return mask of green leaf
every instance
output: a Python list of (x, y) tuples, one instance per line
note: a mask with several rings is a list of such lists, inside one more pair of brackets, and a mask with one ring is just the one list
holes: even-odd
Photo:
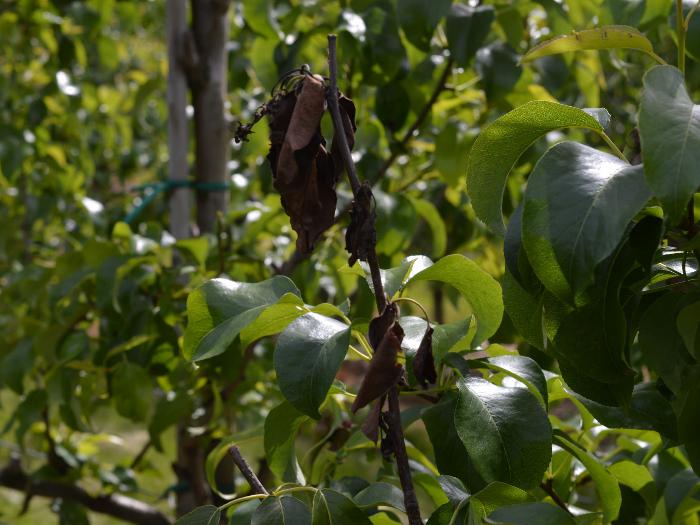
[(532, 359), (526, 356), (512, 355), (501, 355), (503, 356), (491, 357), (484, 361), (484, 364), (490, 368), (504, 373), (516, 379), (524, 384), (542, 403), (546, 409), (548, 396), (546, 379), (542, 370), (538, 364)]
[(423, 51), (429, 51), (431, 39), (437, 25), (440, 20), (447, 12), (450, 6), (452, 0), (398, 0), (397, 9), (399, 23), (407, 39), (419, 49)]
[(453, 4), (447, 17), (445, 30), (451, 55), (454, 57), (455, 63), (458, 67), (467, 67), (488, 34), (491, 25), (494, 19), (494, 11), (492, 6), (483, 6), (473, 7), (462, 4)]
[(503, 308), (500, 285), (488, 274), (472, 261), (459, 254), (452, 254), (441, 259), (433, 265), (423, 270), (408, 280), (407, 284), (426, 280), (443, 282), (456, 288), (469, 304), (477, 322), (477, 328), (471, 346), (477, 345), (495, 333), (499, 326), (502, 318)]
[(277, 303), (265, 308), (254, 321), (241, 330), (240, 335), (241, 347), (245, 348), (255, 341), (278, 333), (285, 329), (290, 323), (302, 315), (307, 312), (303, 302), (298, 296), (288, 293), (283, 296)]
[(552, 131), (573, 127), (579, 127), (602, 133), (603, 129), (596, 119), (580, 109), (565, 105), (546, 101), (531, 101), (517, 108), (496, 120), (481, 131), (470, 151), (467, 170), (468, 192), (477, 216), (495, 232), (502, 235), (506, 232), (501, 209), (506, 181), (508, 175), (524, 152), (539, 138)]
[(617, 478), (620, 483), (629, 487), (634, 491), (639, 493), (645, 501), (649, 510), (653, 509), (656, 503), (657, 497), (657, 489), (656, 484), (649, 471), (646, 467), (629, 460), (624, 460), (613, 464), (609, 468), (610, 472)]
[(700, 323), (697, 322), (700, 317), (700, 302), (696, 302), (683, 308), (678, 314), (676, 322), (678, 331), (686, 346), (688, 352), (695, 356), (696, 359), (700, 360)]
[[(371, 525), (371, 522), (363, 512), (356, 506), (354, 502), (342, 494), (333, 490), (327, 489), (317, 490), (314, 496), (313, 503), (311, 525)], [(308, 520), (305, 525), (308, 525)]]
[(264, 442), (265, 454), (270, 470), (282, 481), (304, 484), (305, 480), (300, 468), (295, 454), (294, 445), (297, 432), (301, 424), (309, 418), (301, 413), (289, 403), (285, 401), (270, 411), (265, 419), (264, 432)]
[(671, 66), (658, 66), (647, 72), (643, 80), (644, 86), (639, 113), (639, 129), (645, 174), (650, 187), (661, 203), (671, 225), (677, 224), (685, 212), (687, 203), (700, 185), (700, 170), (697, 169), (700, 164), (700, 106), (694, 105), (686, 90), (683, 74), (677, 69)]
[(496, 509), (504, 506), (530, 502), (534, 499), (523, 490), (508, 484), (500, 482), (493, 482), (488, 485), (478, 492), (472, 495), (470, 503), (470, 514), (476, 514), (479, 518), (483, 518)]
[(447, 497), (452, 506), (455, 507), (465, 500), (469, 498), (470, 494), (459, 479), (455, 477), (447, 475), (440, 475), (438, 479), (440, 486)]
[(401, 511), (405, 512), (403, 493), (400, 488), (385, 482), (372, 483), (353, 497), (355, 504), (362, 508), (375, 507), (378, 505), (384, 505), (392, 507)]
[[(416, 256), (408, 256), (399, 266), (385, 270), (380, 271), (381, 277), (387, 297), (392, 298), (405, 287), (408, 281), (415, 275), (433, 264), (432, 260), (422, 255)], [(367, 275), (367, 281), (373, 291), (373, 287), (369, 273), (368, 266), (365, 272)]]
[(270, 496), (263, 501), (253, 514), (251, 525), (309, 525), (311, 522), (311, 514), (307, 506), (299, 500), (290, 496), (284, 496), (280, 497)]
[(542, 300), (532, 295), (522, 287), (507, 268), (501, 280), (501, 285), (503, 292), (503, 300), (505, 310), (518, 332), (528, 343), (541, 350), (546, 347), (542, 323)]
[(184, 338), (184, 354), (186, 358), (196, 361), (210, 358), (222, 353), (229, 347), (241, 330), (257, 319), (267, 306), (277, 303), (286, 294), (301, 295), (295, 285), (287, 277), (277, 276), (259, 283), (242, 283), (219, 278), (207, 282), (189, 295), (187, 302), (188, 323)]
[(175, 246), (184, 250), (190, 253), (201, 267), (204, 268), (209, 251), (209, 242), (206, 236), (186, 239), (181, 239), (176, 242)]
[(153, 417), (149, 423), (148, 430), (150, 438), (157, 451), (162, 452), (162, 445), (160, 440), (160, 436), (165, 430), (181, 421), (191, 414), (193, 406), (192, 398), (186, 392), (175, 392), (172, 397), (168, 396), (159, 399), (155, 408)]
[(274, 355), (274, 367), (277, 374), (280, 388), (287, 400), (301, 412), (315, 419), (320, 419), (319, 407), (323, 403), (343, 360), (347, 352), (350, 340), (351, 328), (343, 323), (314, 313), (309, 313), (297, 319), (288, 326), (278, 338)]
[(127, 362), (118, 363), (111, 382), (112, 395), (114, 399), (117, 412), (121, 415), (134, 421), (144, 421), (150, 413), (153, 396), (153, 386), (151, 378), (147, 371), (141, 366)]
[(641, 166), (633, 166), (613, 156), (575, 142), (562, 142), (550, 148), (537, 164), (529, 179), (524, 201), (522, 225), (522, 240), (529, 260), (536, 274), (545, 286), (562, 300), (571, 302), (575, 294), (584, 290), (592, 281), (596, 266), (614, 252), (620, 242), (630, 221), (651, 197)]
[(686, 387), (682, 393), (683, 398), (678, 404), (679, 408), (678, 413), (678, 428), (680, 437), (685, 446), (691, 465), (696, 473), (700, 473), (700, 432), (697, 431), (700, 429), (700, 371), (696, 365), (689, 377), (686, 383)]
[(595, 484), (603, 514), (606, 523), (610, 523), (618, 517), (622, 501), (620, 489), (617, 480), (595, 457), (575, 443), (567, 436), (562, 433), (556, 432), (554, 436), (553, 442), (567, 451), (580, 461), (584, 465)]
[(610, 428), (619, 428), (649, 430), (654, 430), (672, 440), (678, 439), (678, 431), (672, 408), (669, 402), (659, 391), (658, 386), (654, 383), (638, 383), (634, 388), (631, 399), (630, 406), (626, 409), (604, 405), (591, 400), (577, 393), (573, 394), (600, 423)]
[(676, 525), (681, 525), (685, 523), (685, 518), (690, 518), (691, 514), (697, 516), (698, 509), (700, 508), (700, 502), (692, 495), (697, 493), (700, 486), (700, 478), (689, 470), (684, 470), (674, 475), (668, 482), (664, 490), (663, 499), (665, 510), (665, 516), (669, 524)]
[(217, 506), (210, 505), (199, 507), (178, 519), (175, 523), (175, 525), (218, 525), (221, 518), (221, 513)]
[(429, 200), (415, 198), (408, 196), (407, 197), (414, 207), (416, 211), (425, 221), (428, 225), (432, 234), (433, 246), (432, 255), (437, 258), (441, 257), (445, 252), (447, 244), (447, 234), (445, 224), (437, 208)]
[(653, 47), (650, 41), (636, 29), (628, 26), (615, 25), (570, 32), (571, 34), (558, 36), (537, 45), (524, 55), (522, 59), (523, 62), (530, 61), (540, 57), (574, 51), (610, 49), (633, 49), (641, 51), (649, 55), (654, 55)]
[(467, 488), (473, 491), (483, 488), (486, 484), (476, 471), (469, 455), (457, 432), (454, 419), (454, 415), (457, 404), (457, 397), (449, 392), (443, 397), (439, 403), (424, 410), (421, 415), (434, 451), (436, 465), (440, 474), (454, 476), (464, 482)]
[(487, 523), (510, 525), (576, 525), (576, 521), (566, 512), (560, 508), (546, 503), (538, 502), (534, 502), (507, 506), (500, 508), (489, 514)]
[(521, 488), (532, 488), (540, 482), (551, 458), (551, 440), (552, 430), (543, 406), (528, 389), (500, 387), (480, 378), (460, 378), (457, 383), (459, 395), (454, 417), (456, 430), (477, 471), (487, 482), (498, 481), (506, 482)]

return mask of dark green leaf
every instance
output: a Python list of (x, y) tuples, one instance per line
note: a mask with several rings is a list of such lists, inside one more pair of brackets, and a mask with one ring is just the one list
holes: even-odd
[(514, 525), (576, 525), (574, 519), (561, 508), (546, 503), (538, 502), (506, 506), (496, 510), (488, 515), (488, 523)]
[(207, 505), (202, 507), (199, 507), (178, 519), (175, 523), (175, 525), (218, 525), (221, 515), (220, 509), (212, 505)]
[(529, 178), (524, 203), (522, 231), (524, 247), (535, 272), (547, 288), (563, 300), (571, 301), (574, 295), (583, 290), (592, 282), (595, 267), (612, 253), (618, 245), (630, 221), (651, 197), (640, 166), (633, 166), (613, 156), (574, 142), (562, 142), (551, 148), (540, 160)]
[(495, 232), (503, 235), (505, 231), (501, 209), (506, 181), (508, 175), (524, 152), (539, 138), (552, 131), (573, 127), (581, 127), (600, 133), (604, 130), (595, 118), (577, 108), (547, 101), (532, 101), (521, 106), (501, 117), (482, 130), (471, 149), (467, 170), (468, 184), (468, 192), (477, 216)]
[[(333, 490), (326, 489), (316, 491), (313, 502), (312, 519), (311, 521), (312, 525), (370, 525), (371, 523), (364, 513), (357, 507), (353, 501), (342, 494)], [(308, 520), (304, 525), (308, 525)]]
[(532, 359), (526, 356), (512, 355), (504, 355), (486, 359), (487, 366), (494, 369), (505, 373), (515, 378), (525, 384), (536, 397), (542, 402), (544, 407), (547, 407), (548, 396), (546, 379), (539, 365)]
[(348, 349), (351, 331), (350, 327), (336, 320), (313, 313), (309, 313), (297, 319), (288, 326), (278, 338), (274, 355), (274, 365), (278, 378), (280, 389), (289, 402), (301, 412), (316, 419), (321, 418), (318, 409), (324, 401)]
[(358, 493), (353, 499), (356, 505), (363, 508), (370, 507), (375, 507), (378, 505), (384, 505), (392, 507), (401, 511), (405, 512), (403, 493), (400, 488), (385, 482), (379, 482), (372, 484)]
[(446, 34), (451, 55), (454, 57), (456, 65), (460, 67), (467, 67), (488, 34), (491, 25), (494, 19), (494, 9), (490, 6), (482, 6), (474, 7), (463, 4), (453, 4), (446, 19)]
[(648, 182), (655, 195), (660, 201), (671, 225), (676, 224), (685, 213), (687, 203), (700, 184), (700, 172), (697, 168), (700, 163), (700, 106), (694, 105), (686, 90), (683, 74), (673, 66), (656, 66), (644, 76), (644, 87), (639, 114), (639, 128), (644, 165), (644, 171)]
[(429, 51), (431, 38), (440, 19), (447, 13), (452, 0), (398, 0), (397, 10), (400, 25), (408, 41), (423, 51)]
[(528, 389), (500, 387), (482, 379), (469, 377), (458, 380), (459, 397), (454, 416), (456, 429), (477, 471), (487, 482), (496, 481), (506, 482), (522, 488), (531, 488), (539, 483), (551, 457), (551, 428), (544, 407)]
[(289, 496), (278, 497), (272, 496), (265, 499), (255, 511), (251, 520), (251, 525), (309, 525), (311, 522), (311, 514), (307, 506), (299, 500)]

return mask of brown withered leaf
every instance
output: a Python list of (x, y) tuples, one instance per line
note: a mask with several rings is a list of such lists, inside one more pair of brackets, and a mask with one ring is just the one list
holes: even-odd
[(374, 199), (370, 185), (365, 180), (361, 186), (352, 205), (350, 212), (350, 223), (346, 231), (346, 251), (350, 253), (347, 265), (352, 266), (358, 260), (366, 261), (369, 254), (373, 251), (376, 244), (376, 231), (375, 227), (376, 217), (376, 212), (374, 204)]
[(292, 227), (297, 233), (297, 249), (303, 254), (309, 253), (320, 235), (333, 224), (337, 199), (335, 191), (336, 178), (334, 165), (320, 130), (320, 121), (325, 109), (325, 86), (319, 78), (307, 75), (293, 90), (279, 97), (276, 103), (267, 105), (270, 119), (270, 151), (268, 155), (274, 178), (274, 186), (281, 195), (281, 201)]
[(417, 381), (425, 389), (428, 383), (434, 384), (437, 379), (437, 375), (432, 350), (432, 341), (433, 329), (429, 324), (414, 357), (413, 364), (413, 371)]
[(373, 405), (367, 417), (361, 426), (361, 429), (367, 438), (376, 443), (379, 438), (379, 428), (382, 409), (385, 402), (386, 396), (381, 396)]
[(369, 324), (368, 335), (369, 341), (374, 351), (377, 350), (385, 334), (386, 334), (397, 319), (399, 311), (397, 305), (394, 303), (388, 303), (385, 307), (381, 314), (371, 320)]
[(374, 400), (386, 394), (388, 390), (399, 382), (403, 374), (403, 366), (397, 362), (397, 356), (401, 349), (401, 343), (404, 333), (399, 324), (394, 322), (385, 334), (375, 351), (366, 374), (361, 384), (357, 395), (351, 408), (354, 413)]

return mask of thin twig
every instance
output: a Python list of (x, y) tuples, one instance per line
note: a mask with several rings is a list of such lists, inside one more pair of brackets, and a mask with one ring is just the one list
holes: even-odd
[(268, 491), (267, 491), (240, 452), (238, 446), (234, 445), (229, 448), (229, 452), (232, 457), (234, 462), (248, 482), (253, 490), (257, 493), (268, 495)]
[(561, 498), (554, 490), (552, 486), (552, 480), (548, 478), (547, 482), (540, 482), (540, 488), (546, 492), (556, 504), (564, 510), (570, 515), (573, 516), (567, 505)]
[[(390, 438), (394, 451), (408, 519), (410, 525), (423, 525), (419, 507), (411, 476), (401, 423), (398, 393), (398, 388), (393, 385), (388, 394), (389, 404), (388, 423)], [(360, 187), (360, 183), (356, 173), (354, 162), (351, 155), (340, 114), (338, 103), (336, 53), (336, 35), (328, 35), (329, 51), (328, 55), (331, 87), (328, 103), (334, 126), (334, 140), (337, 138), (353, 192), (356, 197)], [(377, 306), (380, 313), (385, 309), (387, 303), (375, 249), (374, 245), (367, 259), (371, 272)]]

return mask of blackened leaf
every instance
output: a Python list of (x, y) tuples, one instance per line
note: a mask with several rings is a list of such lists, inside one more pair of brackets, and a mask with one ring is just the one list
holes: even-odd
[(352, 411), (355, 412), (386, 393), (389, 389), (397, 383), (401, 377), (403, 370), (403, 366), (397, 362), (397, 357), (403, 336), (403, 331), (398, 323), (394, 323), (391, 328), (387, 331), (372, 358), (367, 373), (364, 378), (352, 407)]
[(376, 218), (376, 211), (371, 188), (367, 182), (365, 181), (360, 188), (353, 203), (350, 213), (351, 220), (346, 233), (346, 249), (350, 254), (348, 265), (351, 266), (358, 260), (366, 261), (369, 254), (373, 251), (376, 244), (376, 230), (375, 226)]
[(385, 308), (380, 315), (371, 320), (369, 326), (368, 335), (370, 343), (375, 351), (376, 351), (384, 336), (387, 333), (398, 317), (398, 310), (395, 304), (389, 303)]
[(437, 374), (432, 352), (432, 340), (433, 328), (428, 325), (413, 362), (413, 372), (418, 382), (425, 388), (428, 383), (435, 383), (437, 379)]
[(361, 426), (361, 430), (368, 439), (375, 443), (379, 440), (379, 428), (382, 408), (385, 402), (386, 395), (382, 397), (374, 403), (367, 417)]

